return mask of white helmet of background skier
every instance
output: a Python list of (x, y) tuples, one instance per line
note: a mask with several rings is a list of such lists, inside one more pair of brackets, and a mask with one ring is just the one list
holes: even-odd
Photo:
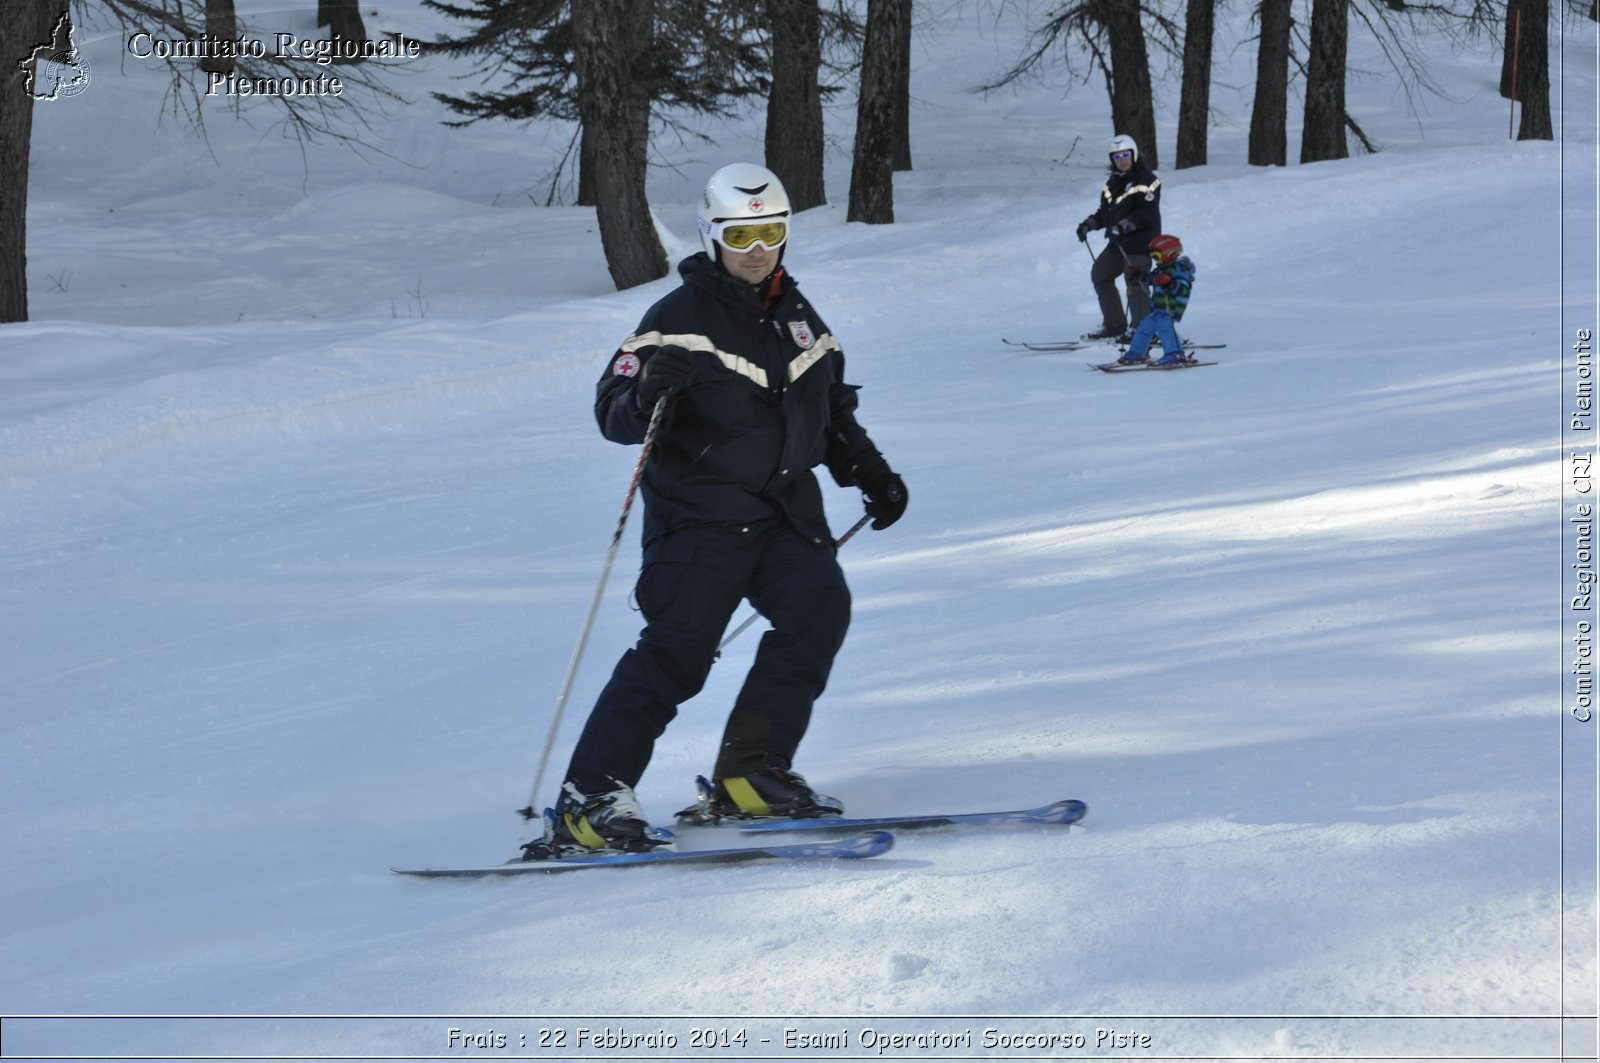
[(770, 250), (780, 250), (787, 241), (791, 203), (779, 179), (765, 167), (749, 163), (736, 163), (718, 169), (707, 182), (697, 209), (697, 221), (704, 249), (714, 262), (718, 261), (717, 244), (742, 253), (758, 245)]
[(1131, 150), (1134, 164), (1138, 162), (1139, 156), (1139, 151), (1136, 141), (1129, 135), (1117, 135), (1111, 140), (1108, 151), (1108, 156), (1114, 157), (1110, 160), (1115, 164), (1114, 156), (1118, 153)]

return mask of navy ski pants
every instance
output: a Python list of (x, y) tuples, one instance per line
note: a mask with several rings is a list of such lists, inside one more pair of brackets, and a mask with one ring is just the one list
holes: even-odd
[(815, 543), (781, 522), (763, 527), (709, 526), (678, 530), (647, 544), (635, 596), (646, 623), (637, 643), (622, 656), (594, 706), (572, 756), (566, 779), (587, 796), (608, 792), (618, 783), (635, 786), (643, 774), (657, 740), (683, 704), (703, 689), (723, 634), (739, 603), (747, 598), (772, 627), (761, 639), (754, 661), (730, 714), (714, 770), (715, 778), (736, 777), (770, 766), (788, 768), (809, 723), (813, 702), (822, 693), (850, 620), (850, 595), (832, 542)]
[[(1146, 264), (1142, 255), (1134, 256), (1140, 261), (1132, 261), (1117, 241), (1109, 241), (1093, 263), (1090, 276), (1100, 305), (1103, 327), (1124, 331), (1131, 325), (1137, 326), (1149, 311), (1150, 299), (1147, 289), (1138, 280), (1125, 278), (1126, 269), (1131, 264), (1142, 266)], [(1119, 277), (1124, 277), (1128, 298), (1128, 309), (1126, 314), (1114, 283)]]

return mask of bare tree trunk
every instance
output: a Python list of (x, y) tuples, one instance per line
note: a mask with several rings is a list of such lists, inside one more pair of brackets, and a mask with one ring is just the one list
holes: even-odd
[[(330, 38), (335, 40), (360, 41), (369, 39), (359, 7), (359, 0), (318, 0), (318, 25), (328, 27)], [(334, 63), (354, 63), (362, 61), (359, 56), (349, 57), (339, 56)]]
[(1139, 146), (1140, 161), (1154, 171), (1159, 165), (1151, 83), (1146, 42), (1141, 20), (1139, 0), (1095, 0), (1089, 12), (1107, 30), (1111, 56), (1111, 105), (1114, 133), (1131, 135)]
[[(205, 0), (205, 31), (208, 38), (230, 41), (237, 39), (239, 34), (234, 0)], [(199, 67), (208, 74), (232, 74), (237, 66), (234, 56), (230, 53), (222, 56), (206, 56), (200, 59)]]
[(906, 6), (905, 17), (899, 20), (895, 42), (896, 56), (896, 73), (894, 129), (895, 140), (893, 170), (897, 172), (912, 171), (912, 161), (909, 123), (909, 93), (912, 51), (912, 5), (908, 2)]
[(619, 291), (663, 277), (669, 272), (666, 256), (655, 229), (646, 194), (649, 135), (649, 100), (646, 80), (635, 73), (649, 68), (654, 0), (587, 0), (573, 5), (574, 57), (578, 78), (579, 110), (585, 133), (584, 166), (592, 171), (599, 231), (608, 269)]
[[(341, 41), (362, 41), (369, 39), (359, 7), (359, 0), (319, 0), (318, 25), (328, 27), (330, 39)], [(350, 64), (362, 62), (362, 57), (358, 54), (352, 56), (338, 55), (332, 60), (336, 64)]]
[(1248, 164), (1285, 166), (1287, 162), (1287, 89), (1292, 21), (1290, 0), (1262, 0), (1259, 10), (1260, 28), (1256, 81), (1249, 136)]
[(1310, 45), (1300, 163), (1306, 163), (1347, 158), (1349, 153), (1345, 132), (1345, 88), (1349, 9), (1349, 0), (1313, 0)]
[(1526, 25), (1529, 15), (1524, 11), (1525, 5), (1524, 0), (1507, 0), (1505, 8), (1505, 19), (1499, 91), (1502, 98), (1511, 99), (1514, 93), (1513, 75), (1517, 68), (1517, 50), (1520, 46), (1520, 36), (1521, 28)]
[(895, 47), (900, 21), (909, 19), (910, 0), (869, 0), (866, 41), (863, 58), (847, 220), (887, 225), (893, 221), (893, 197), (894, 127), (897, 64)]
[(580, 120), (579, 139), (579, 157), (576, 205), (587, 207), (597, 206), (598, 202), (595, 186), (595, 175), (598, 169), (598, 164), (595, 157), (595, 140), (590, 134), (589, 126)]
[(1215, 0), (1187, 0), (1182, 82), (1175, 165), (1179, 169), (1204, 165), (1207, 161), (1209, 107)]
[(7, 0), (0, 4), (0, 323), (28, 321), (26, 216), (32, 120), (34, 100), (24, 88), (23, 72), (16, 63), (41, 45), (50, 43), (53, 23), (61, 14), (49, 0)]
[(1517, 61), (1518, 100), (1521, 111), (1517, 140), (1554, 140), (1549, 96), (1548, 41), (1549, 0), (1522, 0), (1523, 14), (1519, 55)]
[(786, 187), (794, 212), (809, 209), (826, 203), (823, 162), (825, 157), (824, 120), (818, 76), (821, 62), (820, 13), (817, 0), (767, 0), (773, 44), (771, 89), (768, 102), (765, 141), (765, 163)]

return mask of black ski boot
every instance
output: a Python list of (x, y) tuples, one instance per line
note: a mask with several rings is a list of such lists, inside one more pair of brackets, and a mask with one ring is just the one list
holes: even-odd
[(1098, 329), (1085, 335), (1081, 338), (1092, 341), (1107, 340), (1128, 343), (1131, 337), (1125, 327), (1114, 327), (1107, 325), (1103, 325)]
[(583, 795), (569, 782), (564, 783), (555, 808), (545, 811), (545, 837), (524, 847), (523, 860), (558, 859), (562, 856), (645, 852), (659, 848), (674, 848), (671, 831), (650, 827), (632, 789), (620, 784), (614, 790), (591, 797)]
[(843, 806), (839, 799), (816, 793), (798, 773), (786, 769), (768, 768), (745, 776), (720, 779), (713, 783), (702, 777), (696, 778), (700, 797), (697, 804), (678, 813), (679, 821), (688, 824), (713, 825), (725, 819), (747, 820), (780, 818), (807, 819), (843, 815)]

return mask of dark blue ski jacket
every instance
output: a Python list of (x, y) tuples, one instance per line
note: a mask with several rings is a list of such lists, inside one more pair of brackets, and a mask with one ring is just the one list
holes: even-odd
[(1141, 163), (1136, 163), (1127, 173), (1113, 171), (1103, 187), (1099, 206), (1093, 216), (1100, 228), (1118, 230), (1114, 236), (1122, 250), (1131, 258), (1145, 254), (1152, 239), (1161, 234), (1160, 200), (1162, 184), (1156, 174)]
[(645, 507), (644, 542), (687, 526), (723, 524), (757, 527), (784, 519), (814, 542), (831, 541), (821, 490), (812, 468), (825, 463), (839, 486), (859, 486), (859, 473), (884, 461), (856, 418), (857, 388), (844, 382), (845, 355), (824, 322), (782, 267), (758, 290), (718, 269), (704, 252), (679, 263), (682, 285), (653, 305), (612, 357), (597, 385), (595, 411), (603, 435), (616, 443), (637, 444), (643, 440), (651, 411), (639, 407), (635, 388), (642, 369), (659, 348), (674, 345), (693, 353), (695, 381), (683, 390), (667, 413), (640, 481)]

